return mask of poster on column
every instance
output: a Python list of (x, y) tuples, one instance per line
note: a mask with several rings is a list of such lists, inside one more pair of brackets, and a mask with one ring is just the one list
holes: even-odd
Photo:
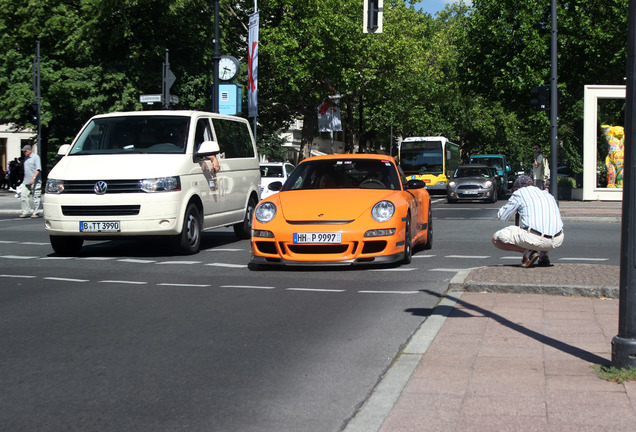
[(258, 49), (259, 27), (259, 13), (255, 12), (254, 14), (250, 15), (249, 20), (248, 70), (248, 117), (257, 117), (258, 112), (257, 101), (258, 75)]

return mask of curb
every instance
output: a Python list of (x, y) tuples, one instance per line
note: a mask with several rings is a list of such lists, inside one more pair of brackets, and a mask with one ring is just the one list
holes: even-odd
[[(428, 317), (415, 332), (402, 352), (373, 390), (371, 395), (345, 427), (343, 432), (375, 432), (379, 430), (397, 401), (413, 373), (419, 365), (421, 359), (437, 335), (449, 314), (453, 309), (457, 300), (461, 297), (461, 293), (455, 293), (452, 299), (446, 297), (448, 291), (443, 294), (441, 300)], [(460, 271), (453, 279), (459, 276)]]

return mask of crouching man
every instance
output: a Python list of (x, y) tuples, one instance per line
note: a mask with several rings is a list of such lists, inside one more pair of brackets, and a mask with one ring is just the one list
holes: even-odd
[(494, 233), (492, 240), (494, 246), (502, 250), (519, 252), (523, 253), (522, 266), (527, 268), (538, 262), (538, 266), (550, 266), (548, 251), (558, 248), (564, 241), (563, 225), (558, 206), (553, 196), (548, 192), (535, 187), (531, 178), (527, 176), (520, 176), (515, 181), (513, 187), (513, 193), (508, 201), (498, 212), (498, 219), (506, 220), (518, 213), (519, 217), (518, 225), (509, 226)]

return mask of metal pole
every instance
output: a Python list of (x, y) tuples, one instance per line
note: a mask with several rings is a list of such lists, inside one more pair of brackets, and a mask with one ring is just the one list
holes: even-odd
[(619, 318), (618, 335), (612, 339), (612, 366), (620, 368), (636, 367), (636, 259), (635, 251), (636, 203), (634, 196), (636, 189), (636, 178), (633, 174), (636, 166), (636, 153), (634, 149), (636, 142), (636, 108), (636, 63), (635, 59), (636, 41), (636, 0), (629, 0), (629, 8), (627, 53), (625, 127), (623, 199), (622, 214), (619, 303)]
[(215, 113), (219, 113), (219, 61), (220, 57), (219, 38), (219, 0), (214, 0), (214, 47), (213, 60), (214, 66), (213, 103), (213, 107), (212, 111)]
[(557, 170), (558, 129), (558, 97), (557, 74), (558, 69), (557, 46), (557, 7), (556, 0), (551, 0), (551, 77), (550, 100), (550, 140), (551, 156), (550, 165), (551, 179), (550, 190), (554, 198), (558, 201)]

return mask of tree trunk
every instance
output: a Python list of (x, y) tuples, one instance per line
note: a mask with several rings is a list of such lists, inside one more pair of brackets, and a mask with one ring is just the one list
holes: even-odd
[(299, 161), (311, 155), (311, 148), (313, 141), (314, 135), (314, 131), (316, 126), (317, 120), (317, 114), (315, 110), (307, 110), (304, 114), (303, 126), (301, 134), (301, 141), (299, 153)]

